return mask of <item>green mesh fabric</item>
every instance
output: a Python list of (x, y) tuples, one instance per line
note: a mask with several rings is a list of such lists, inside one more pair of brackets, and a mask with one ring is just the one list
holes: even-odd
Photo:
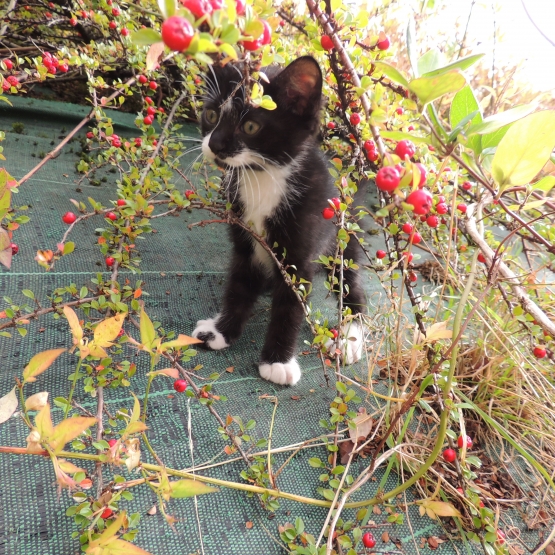
[[(120, 507), (142, 515), (136, 543), (156, 555), (183, 555), (201, 553), (208, 555), (274, 555), (286, 553), (279, 539), (278, 526), (302, 516), (307, 531), (318, 535), (328, 511), (283, 499), (275, 516), (262, 509), (258, 499), (231, 489), (198, 498), (196, 510), (192, 499), (173, 500), (167, 510), (178, 519), (174, 532), (165, 522), (160, 512), (153, 516), (145, 514), (157, 500), (147, 487), (136, 487), (133, 501), (121, 502)], [(106, 173), (108, 180), (99, 187), (76, 183), (82, 176), (75, 171), (77, 145), (73, 143), (22, 186), (12, 202), (16, 205), (31, 204), (30, 221), (13, 235), (20, 248), (10, 271), (0, 267), (0, 293), (16, 302), (28, 301), (20, 292), (30, 288), (43, 303), (54, 288), (72, 283), (80, 287), (105, 268), (93, 231), (105, 223), (99, 218), (91, 218), (78, 226), (70, 238), (76, 245), (76, 252), (59, 260), (52, 272), (46, 274), (34, 260), (37, 249), (53, 248), (66, 230), (60, 216), (73, 208), (68, 198), (85, 201), (90, 196), (106, 205), (116, 197), (114, 174)], [(321, 435), (319, 420), (328, 416), (335, 389), (327, 387), (318, 358), (312, 354), (299, 357), (304, 377), (295, 388), (280, 387), (259, 379), (256, 367), (269, 317), (270, 297), (261, 298), (242, 338), (230, 349), (218, 352), (200, 351), (189, 365), (203, 364), (198, 376), (222, 373), (213, 390), (229, 400), (215, 406), (223, 417), (227, 414), (257, 421), (254, 438), (268, 437), (274, 404), (260, 396), (270, 394), (278, 399), (272, 438), (273, 448), (295, 444)], [(223, 292), (229, 248), (225, 225), (188, 229), (188, 224), (210, 216), (198, 212), (184, 213), (177, 217), (158, 218), (152, 222), (157, 232), (138, 242), (147, 313), (166, 329), (190, 334), (197, 320), (215, 315)], [(0, 555), (65, 555), (79, 552), (78, 542), (70, 536), (76, 528), (64, 511), (73, 503), (66, 493), (58, 495), (51, 463), (42, 457), (0, 455)], [(204, 406), (172, 391), (171, 380), (160, 377), (154, 381), (149, 402), (148, 437), (166, 466), (181, 469), (211, 461), (226, 460), (216, 422)], [(15, 97), (13, 108), (0, 104), (0, 127), (8, 133), (3, 144), (7, 170), (18, 180), (37, 164), (40, 152), (47, 152), (89, 111), (83, 107)], [(25, 338), (15, 332), (12, 339), (1, 337), (0, 396), (8, 392), (31, 357), (41, 350), (70, 346), (71, 339), (66, 321), (48, 315), (30, 324)], [(279, 476), (276, 486), (285, 491), (316, 498), (320, 471), (307, 465), (308, 456), (326, 457), (326, 451), (321, 447), (297, 453)], [(417, 507), (410, 506), (405, 524), (389, 528), (390, 538), (398, 538), (403, 552), (416, 553), (420, 536), (444, 535), (443, 527), (418, 515)], [(76, 356), (65, 353), (34, 383), (26, 386), (26, 394), (47, 390), (54, 397), (68, 394), (68, 376), (75, 368)], [(142, 399), (145, 389), (149, 358), (144, 353), (134, 358), (139, 368), (130, 387), (104, 391), (109, 412), (132, 404), (131, 390)], [(21, 419), (15, 416), (0, 426), (0, 445), (24, 446), (28, 431)], [(241, 461), (206, 470), (208, 476), (238, 482), (245, 463)], [(327, 298), (320, 278), (311, 301), (331, 317), (336, 314), (335, 301)], [(128, 137), (136, 136), (133, 116), (114, 113), (117, 134)], [(379, 470), (376, 483), (372, 481), (351, 499), (355, 500), (373, 497), (382, 474)], [(84, 408), (95, 412), (96, 402), (78, 387), (75, 398)], [(378, 294), (381, 286), (369, 276), (365, 281), (369, 297)], [(368, 463), (368, 458), (355, 460), (351, 473), (357, 475)], [(455, 553), (453, 546), (448, 542), (439, 545), (438, 553)], [(387, 482), (386, 491), (398, 485), (399, 478), (393, 472)], [(275, 455), (274, 469), (279, 467), (291, 453)], [(366, 377), (367, 369), (360, 363), (349, 371)], [(380, 551), (397, 549), (393, 543), (377, 542)], [(386, 522), (386, 511), (371, 517), (377, 523)], [(198, 136), (195, 126), (185, 125), (185, 134)], [(13, 132), (13, 123), (23, 123), (23, 135)], [(372, 249), (380, 248), (379, 240), (368, 236)], [(138, 338), (138, 331), (126, 322), (125, 329)], [(303, 327), (302, 340), (310, 340), (309, 327)], [(52, 409), (55, 423), (62, 417), (60, 409)], [(122, 272), (120, 279), (138, 279), (129, 272)], [(143, 461), (155, 462), (147, 451), (142, 452)], [(124, 467), (116, 471), (132, 479)], [(183, 160), (184, 168), (192, 161), (193, 155)]]

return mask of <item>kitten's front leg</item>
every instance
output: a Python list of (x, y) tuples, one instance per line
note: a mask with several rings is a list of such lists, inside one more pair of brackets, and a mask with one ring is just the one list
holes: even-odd
[[(301, 377), (301, 369), (295, 357), (297, 350), (297, 341), (299, 332), (304, 316), (303, 308), (293, 292), (286, 283), (281, 280), (274, 292), (272, 304), (270, 325), (268, 329), (259, 367), (259, 372), (262, 378), (281, 385), (295, 385)], [(310, 280), (312, 276), (304, 278)]]
[(265, 277), (261, 272), (257, 265), (253, 264), (251, 252), (246, 250), (242, 252), (234, 252), (230, 274), (228, 278), (221, 312), (212, 318), (198, 321), (192, 336), (204, 341), (205, 345), (211, 349), (218, 350), (228, 347), (242, 334), (245, 325), (251, 314), (253, 306), (262, 289)]

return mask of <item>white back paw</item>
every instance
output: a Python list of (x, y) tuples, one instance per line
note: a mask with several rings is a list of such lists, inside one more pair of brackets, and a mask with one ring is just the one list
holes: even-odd
[(283, 363), (261, 363), (259, 366), (259, 372), (261, 377), (276, 384), (285, 385), (295, 385), (300, 380), (301, 374), (301, 370), (299, 365), (294, 357), (287, 362)]
[(360, 360), (362, 357), (364, 349), (364, 330), (359, 321), (351, 320), (342, 326), (340, 336), (336, 339), (329, 338), (325, 345), (328, 350), (335, 348), (336, 343), (341, 352), (341, 355), (344, 361), (348, 366)]
[(192, 333), (192, 336), (201, 340), (211, 349), (216, 350), (220, 350), (229, 347), (229, 345), (223, 335), (218, 331), (216, 325), (219, 317), (218, 313), (213, 319), (198, 320), (196, 327)]

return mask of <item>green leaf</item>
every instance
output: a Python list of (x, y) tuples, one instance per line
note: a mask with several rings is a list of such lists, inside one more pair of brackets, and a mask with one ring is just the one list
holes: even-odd
[(33, 299), (35, 298), (34, 294), (31, 290), (25, 289), (23, 291), (22, 289), (22, 294), (31, 299)]
[(551, 175), (544, 177), (539, 181), (532, 185), (532, 190), (539, 190), (545, 192), (543, 193), (548, 193), (555, 185), (555, 176)]
[(427, 75), (434, 70), (441, 67), (445, 60), (444, 56), (437, 48), (433, 48), (420, 57), (417, 63), (419, 76), (423, 76)]
[(528, 104), (526, 105), (518, 106), (509, 110), (496, 114), (487, 118), (481, 123), (471, 126), (467, 131), (467, 135), (469, 136), (473, 134), (489, 134), (500, 129), (505, 126), (521, 119), (533, 112), (534, 106)]
[(431, 77), (449, 72), (456, 69), (463, 71), (476, 63), (480, 59), (485, 55), (483, 54), (477, 54), (465, 57), (445, 66), (420, 74), (423, 76), (429, 76)]
[(146, 28), (132, 33), (131, 38), (132, 43), (138, 46), (145, 46), (153, 44), (162, 41), (161, 35), (156, 31), (152, 29)]
[(325, 466), (320, 459), (316, 457), (313, 457), (308, 459), (308, 462), (310, 466), (316, 468), (320, 468)]
[(75, 248), (75, 243), (70, 241), (64, 245), (63, 251), (63, 255), (65, 255), (69, 254), (73, 252)]
[[(389, 64), (384, 62), (373, 62), (379, 72), (383, 73), (385, 75), (391, 80), (406, 87), (410, 86), (408, 80), (401, 71)], [(360, 82), (364, 89), (366, 85), (362, 85), (363, 81)]]
[[(453, 99), (451, 106), (449, 115), (451, 128), (454, 130), (465, 118), (470, 116), (470, 114), (475, 113), (471, 120), (473, 125), (482, 122), (483, 118), (478, 102), (471, 87), (467, 85), (457, 92)], [(467, 146), (478, 153), (481, 152), (482, 146), (480, 136), (469, 138)]]
[(322, 495), (328, 500), (332, 502), (335, 497), (335, 493), (333, 490), (329, 489), (325, 489), (322, 491)]
[(499, 187), (524, 185), (530, 182), (547, 163), (555, 146), (555, 110), (547, 110), (534, 113), (513, 124), (499, 144), (492, 163), (492, 176)]
[(157, 337), (157, 335), (152, 322), (142, 306), (140, 316), (140, 330), (141, 342), (143, 346), (147, 349), (151, 348), (153, 343)]
[(413, 143), (431, 144), (431, 136), (421, 137), (413, 135), (409, 133), (398, 131), (390, 131), (384, 130), (379, 133), (384, 138), (391, 139), (395, 141), (399, 141), (405, 139), (411, 140)]
[(158, 4), (160, 11), (165, 19), (166, 19), (174, 15), (176, 10), (176, 5), (175, 0), (158, 0)]
[(196, 480), (184, 479), (170, 483), (171, 491), (171, 497), (176, 498), (184, 498), (199, 495), (218, 492), (220, 490)]
[(463, 74), (456, 70), (434, 77), (421, 77), (410, 82), (409, 89), (417, 95), (422, 104), (426, 104), (446, 94), (460, 90), (466, 83), (466, 79)]

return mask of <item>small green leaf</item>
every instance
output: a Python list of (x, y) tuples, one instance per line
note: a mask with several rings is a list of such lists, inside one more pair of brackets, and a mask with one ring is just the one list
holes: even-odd
[(460, 90), (466, 83), (466, 78), (459, 70), (454, 70), (434, 77), (421, 77), (414, 80), (409, 83), (409, 88), (419, 99), (422, 104), (426, 104), (446, 94)]
[(183, 498), (210, 493), (214, 493), (220, 491), (216, 488), (215, 488), (196, 480), (184, 479), (170, 483), (171, 491), (171, 497), (176, 498)]
[(69, 254), (73, 252), (75, 248), (75, 243), (70, 241), (66, 243), (65, 244), (63, 250), (63, 255), (65, 255)]
[(543, 193), (548, 193), (555, 185), (555, 176), (551, 175), (542, 178), (542, 179), (531, 186), (533, 190), (539, 190), (545, 192)]
[(23, 291), (22, 289), (22, 294), (31, 299), (33, 299), (35, 298), (34, 294), (31, 290), (25, 289)]
[(555, 110), (545, 110), (530, 115), (514, 123), (498, 145), (492, 164), (491, 172), (494, 179), (500, 188), (523, 185), (529, 183), (547, 163), (555, 146)]
[(316, 468), (320, 468), (325, 466), (322, 461), (318, 458), (317, 457), (313, 457), (308, 459), (308, 462), (310, 466)]
[(141, 342), (145, 348), (150, 349), (157, 336), (156, 332), (152, 323), (142, 306), (140, 316), (140, 330)]
[[(462, 121), (473, 113), (475, 114), (472, 118), (472, 124), (476, 124), (481, 123), (483, 119), (478, 102), (471, 87), (467, 85), (457, 92), (452, 101), (449, 115), (451, 128), (455, 129)], [(482, 147), (480, 137), (472, 137), (468, 139), (467, 146), (476, 152), (480, 152)]]
[(335, 497), (335, 493), (333, 490), (329, 489), (325, 489), (322, 491), (322, 495), (328, 500), (332, 502)]
[(174, 15), (176, 10), (176, 5), (175, 0), (158, 0), (158, 4), (160, 11), (165, 19), (166, 19)]
[[(389, 64), (379, 61), (381, 62), (373, 62), (377, 69), (379, 71), (385, 75), (391, 80), (406, 87), (410, 86), (408, 80), (401, 71), (394, 67)], [(363, 84), (364, 89), (365, 88)]]
[(131, 38), (132, 43), (138, 46), (147, 46), (162, 41), (161, 35), (156, 31), (152, 29), (145, 28), (132, 33)]

